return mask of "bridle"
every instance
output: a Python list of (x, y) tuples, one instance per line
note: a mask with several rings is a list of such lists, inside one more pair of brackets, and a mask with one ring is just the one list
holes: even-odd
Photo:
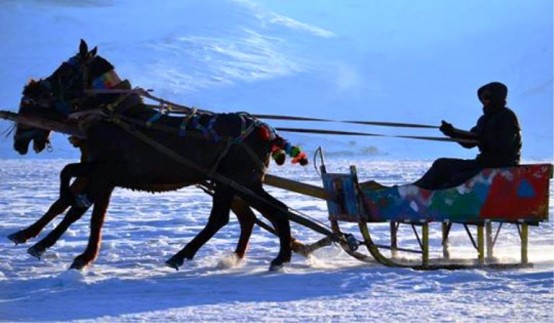
[[(37, 81), (32, 81), (26, 86), (32, 86), (36, 88), (29, 90), (29, 94), (25, 92), (20, 104), (20, 113), (25, 113), (25, 109), (29, 109), (34, 108), (38, 110), (49, 111), (53, 110), (61, 116), (66, 117), (72, 112), (74, 107), (82, 104), (90, 95), (87, 91), (89, 88), (90, 65), (96, 57), (91, 57), (81, 58), (78, 54), (64, 63), (48, 78)], [(18, 124), (14, 137), (15, 142), (37, 140), (44, 141), (47, 151), (52, 151), (52, 146), (50, 140), (50, 131)], [(72, 97), (68, 94), (76, 94)], [(94, 80), (90, 82), (92, 84)]]

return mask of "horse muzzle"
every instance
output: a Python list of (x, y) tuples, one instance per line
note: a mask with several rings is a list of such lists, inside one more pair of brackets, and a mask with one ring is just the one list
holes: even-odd
[(33, 140), (33, 151), (34, 149), (35, 153), (39, 153), (43, 151), (46, 147), (48, 143), (48, 141), (42, 140), (35, 140), (37, 139)]
[(31, 140), (19, 140), (14, 142), (14, 150), (16, 150), (20, 155), (24, 155), (27, 154), (30, 141)]

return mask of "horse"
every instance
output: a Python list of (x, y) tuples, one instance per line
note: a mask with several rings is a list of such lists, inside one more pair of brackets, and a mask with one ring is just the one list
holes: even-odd
[[(176, 270), (187, 260), (192, 259), (201, 246), (229, 221), (229, 213), (235, 196), (239, 197), (270, 220), (278, 233), (280, 245), (278, 255), (271, 261), (270, 270), (278, 269), (291, 260), (291, 247), (290, 226), (287, 216), (287, 207), (264, 190), (262, 183), (272, 149), (290, 147), (289, 143), (281, 137), (269, 126), (246, 114), (216, 114), (209, 112), (194, 111), (183, 117), (164, 115), (145, 105), (139, 94), (133, 91), (90, 93), (91, 89), (112, 89), (123, 83), (115, 72), (113, 65), (96, 53), (97, 47), (89, 52), (87, 43), (82, 40), (77, 54), (62, 64), (47, 78), (39, 81), (42, 89), (36, 97), (47, 97), (46, 102), (37, 99), (32, 106), (37, 114), (47, 118), (66, 118), (71, 114), (85, 112), (79, 120), (80, 125), (86, 133), (88, 160), (66, 166), (61, 173), (60, 198), (75, 205), (76, 197), (69, 185), (72, 178), (88, 178), (86, 197), (94, 204), (91, 220), (91, 231), (85, 251), (74, 259), (71, 268), (81, 269), (90, 264), (98, 255), (102, 226), (112, 191), (116, 187), (157, 192), (173, 190), (190, 185), (209, 182), (213, 190), (213, 203), (207, 225), (189, 243), (165, 263)], [(151, 126), (154, 119), (156, 127)]]
[[(237, 217), (241, 230), (241, 234), (234, 252), (239, 261), (245, 257), (248, 241), (252, 232), (254, 222), (275, 235), (275, 230), (257, 219), (255, 215), (246, 203), (236, 196), (231, 206), (232, 211)], [(85, 203), (77, 207), (71, 207), (61, 222), (45, 237), (26, 250), (29, 254), (40, 259), (47, 249), (54, 245), (71, 224), (78, 220), (90, 208), (90, 204)], [(7, 236), (14, 244), (22, 244), (35, 237), (43, 230), (45, 226), (71, 206), (69, 201), (59, 198), (49, 207), (46, 213), (35, 222), (27, 227)], [(21, 124), (17, 124), (14, 136), (14, 149), (24, 156), (28, 152), (28, 147), (32, 141), (36, 153), (43, 151), (49, 144), (50, 130), (34, 128)], [(33, 88), (40, 84), (32, 81), (25, 86), (19, 112), (26, 115), (28, 102), (32, 102)], [(306, 246), (291, 236), (291, 249), (302, 256), (306, 256), (318, 245)], [(87, 179), (79, 176), (71, 185), (71, 190), (74, 196), (85, 196)], [(72, 136), (68, 139), (72, 145), (80, 150), (82, 163), (87, 161), (86, 140)]]

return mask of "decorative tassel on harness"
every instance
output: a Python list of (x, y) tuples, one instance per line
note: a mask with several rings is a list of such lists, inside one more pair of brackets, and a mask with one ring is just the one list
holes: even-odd
[(293, 146), (289, 143), (287, 142), (284, 148), (284, 150), (289, 156), (293, 158), (292, 161), (293, 164), (300, 163), (300, 165), (304, 166), (308, 163), (307, 154), (301, 150), (302, 149), (298, 146)]
[(304, 166), (308, 164), (308, 159), (306, 153), (302, 151), (301, 147), (292, 145), (284, 139), (278, 136), (277, 135), (272, 144), (271, 153), (272, 157), (278, 165), (283, 165), (285, 161), (287, 155), (293, 158), (292, 161), (293, 164), (299, 163), (300, 165)]
[(275, 162), (279, 166), (283, 165), (286, 159), (287, 154), (294, 159), (291, 160), (293, 164), (299, 163), (303, 166), (308, 163), (308, 159), (306, 153), (302, 151), (300, 147), (291, 145), (289, 142), (277, 135), (276, 131), (270, 126), (265, 123), (258, 121), (258, 136), (264, 140), (271, 142), (271, 155)]

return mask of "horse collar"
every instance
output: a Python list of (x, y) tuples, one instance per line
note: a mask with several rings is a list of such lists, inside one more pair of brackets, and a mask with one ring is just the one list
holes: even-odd
[(116, 87), (122, 82), (120, 78), (116, 72), (112, 69), (94, 79), (91, 84), (92, 89), (111, 89)]

